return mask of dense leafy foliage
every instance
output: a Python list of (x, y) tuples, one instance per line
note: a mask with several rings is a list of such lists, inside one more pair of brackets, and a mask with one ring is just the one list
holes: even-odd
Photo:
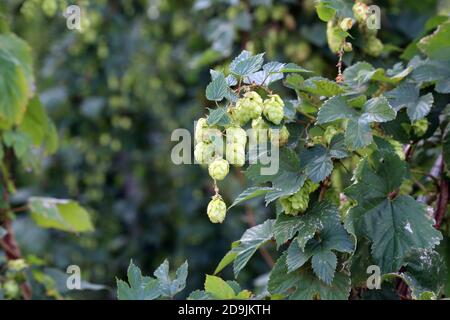
[[(375, 296), (432, 299), (450, 294), (446, 267), (449, 263), (448, 190), (450, 131), (448, 101), (449, 87), (449, 22), (445, 7), (435, 1), (382, 1), (382, 29), (377, 32), (367, 27), (367, 5), (345, 0), (292, 2), (256, 1), (79, 1), (85, 12), (83, 32), (68, 31), (60, 14), (68, 5), (65, 1), (39, 0), (9, 0), (0, 5), (6, 16), (0, 20), (0, 121), (3, 194), (9, 194), (2, 202), (1, 240), (11, 242), (12, 227), (25, 255), (12, 257), (6, 248), (1, 263), (8, 267), (1, 277), (2, 295), (8, 298), (30, 297), (26, 282), (32, 287), (32, 297), (59, 297), (66, 291), (63, 270), (70, 264), (80, 264), (84, 278), (114, 286), (114, 274), (121, 277), (131, 256), (145, 271), (155, 267), (167, 256), (179, 266), (172, 277), (167, 260), (155, 270), (154, 277), (145, 277), (133, 262), (128, 269), (128, 283), (117, 279), (118, 299), (149, 299), (183, 297), (194, 299), (363, 299)], [(196, 159), (206, 159), (211, 153), (209, 137), (197, 136), (198, 128), (216, 128), (223, 137), (235, 136), (234, 142), (225, 146), (234, 162), (219, 158), (205, 170), (198, 166), (174, 166), (170, 161), (170, 132), (177, 127), (192, 128), (193, 119), (203, 119), (195, 131)], [(261, 175), (262, 163), (249, 163), (248, 137), (238, 129), (266, 129), (269, 143), (280, 146), (280, 167), (276, 174)], [(367, 266), (380, 266), (383, 292), (367, 290)], [(114, 298), (115, 289), (91, 293), (71, 293)], [(78, 236), (65, 236), (60, 230), (77, 233), (93, 230), (92, 215), (96, 231)], [(191, 267), (187, 284), (187, 264), (181, 264), (187, 256)], [(84, 282), (85, 289), (105, 288)], [(59, 231), (42, 231), (34, 225)], [(90, 210), (68, 199), (73, 197)], [(10, 31), (7, 24), (29, 44)], [(214, 183), (205, 179), (208, 172)], [(17, 215), (26, 210), (30, 215)]]

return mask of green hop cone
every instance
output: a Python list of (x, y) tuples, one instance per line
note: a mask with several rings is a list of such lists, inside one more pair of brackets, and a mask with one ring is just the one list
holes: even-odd
[(226, 138), (227, 144), (236, 144), (243, 145), (245, 149), (245, 147), (247, 140), (247, 135), (244, 129), (243, 129), (239, 127), (229, 127), (226, 131)]
[(227, 143), (226, 146), (226, 158), (229, 163), (234, 165), (238, 167), (242, 167), (245, 163), (245, 145), (243, 145), (236, 143)]
[(226, 216), (226, 212), (227, 208), (225, 203), (220, 196), (221, 195), (215, 195), (209, 203), (207, 209), (207, 214), (209, 218), (212, 223), (222, 223), (224, 220)]
[(343, 31), (347, 31), (352, 28), (353, 24), (353, 20), (350, 18), (344, 18), (340, 23), (339, 25), (340, 27)]
[(204, 138), (204, 130), (208, 128), (207, 121), (205, 118), (201, 118), (197, 121), (195, 129), (195, 140), (196, 142), (200, 142), (204, 141), (203, 136)]
[(195, 146), (194, 153), (195, 160), (200, 164), (207, 164), (211, 162), (213, 158), (215, 150), (214, 144), (205, 142), (200, 142)]
[(278, 131), (275, 135), (275, 129), (271, 129), (269, 132), (270, 137), (272, 144), (276, 145), (277, 146), (283, 146), (288, 142), (290, 134), (286, 126), (282, 126), (282, 128), (278, 130)]
[(341, 50), (341, 48), (346, 38), (346, 33), (342, 31), (342, 30), (339, 26), (335, 24), (333, 20), (330, 20), (327, 24), (327, 28), (326, 32), (328, 45), (330, 49), (333, 53), (336, 53)]
[(217, 159), (215, 160), (209, 164), (208, 170), (209, 174), (213, 179), (218, 180), (222, 180), (225, 178), (229, 171), (229, 162), (223, 159)]
[(223, 136), (220, 130), (216, 128), (210, 127), (207, 124), (207, 120), (204, 118), (200, 118), (197, 122), (195, 129), (195, 140), (197, 143), (202, 142), (214, 142), (216, 138), (217, 139), (219, 139)]
[(428, 126), (429, 124), (427, 119), (426, 118), (422, 118), (424, 119), (417, 120), (412, 123), (412, 127), (415, 135), (419, 137), (423, 136), (427, 131), (428, 130)]
[(253, 138), (255, 143), (267, 143), (269, 132), (269, 126), (264, 120), (261, 116), (259, 118), (252, 120), (252, 129), (251, 133), (252, 137)]
[(256, 119), (261, 116), (262, 110), (263, 101), (257, 92), (251, 91), (246, 93), (245, 93), (243, 98), (239, 99), (236, 104), (236, 106), (233, 112), (233, 119), (240, 125), (244, 125), (252, 119)]
[(279, 95), (269, 95), (269, 99), (266, 99), (264, 102), (263, 113), (266, 119), (277, 125), (280, 124), (284, 117), (284, 104), (282, 100)]
[(343, 50), (346, 52), (351, 52), (353, 49), (352, 44), (349, 42), (345, 42), (343, 45)]
[(370, 36), (367, 40), (366, 45), (364, 48), (364, 51), (368, 54), (372, 56), (377, 57), (382, 53), (384, 47), (383, 43), (379, 39), (374, 36)]
[(368, 7), (365, 3), (359, 2), (357, 2), (353, 5), (352, 10), (353, 12), (355, 17), (358, 22), (365, 22), (367, 18), (368, 14)]
[(280, 201), (285, 213), (289, 215), (297, 215), (303, 212), (308, 208), (309, 198), (310, 193), (314, 192), (320, 185), (316, 184), (309, 180), (307, 180), (303, 186), (299, 191), (294, 194), (290, 196), (281, 198)]

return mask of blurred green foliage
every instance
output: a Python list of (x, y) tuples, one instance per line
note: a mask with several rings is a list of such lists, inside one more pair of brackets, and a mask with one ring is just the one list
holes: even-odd
[[(30, 193), (74, 198), (91, 210), (96, 230), (88, 235), (78, 236), (40, 229), (26, 216), (16, 218), (15, 226), (20, 243), (28, 259), (38, 256), (55, 269), (54, 275), (73, 264), (80, 265), (85, 281), (107, 285), (111, 290), (85, 291), (68, 295), (86, 298), (114, 298), (115, 276), (123, 277), (131, 257), (144, 270), (154, 270), (167, 256), (174, 265), (180, 265), (188, 256), (190, 271), (187, 292), (202, 286), (205, 273), (211, 274), (220, 258), (227, 252), (230, 243), (239, 238), (250, 222), (245, 211), (253, 210), (258, 223), (266, 219), (270, 211), (258, 201), (251, 201), (247, 207), (236, 207), (222, 226), (212, 225), (206, 215), (206, 206), (213, 191), (205, 171), (194, 165), (175, 166), (169, 159), (174, 142), (170, 142), (170, 133), (177, 128), (187, 128), (192, 132), (194, 122), (210, 104), (204, 97), (204, 90), (210, 79), (209, 68), (222, 68), (242, 49), (266, 53), (267, 59), (295, 63), (324, 76), (335, 77), (337, 57), (328, 49), (325, 26), (316, 16), (313, 0), (298, 1), (244, 0), (136, 0), (122, 1), (116, 0), (76, 1), (82, 8), (82, 31), (68, 30), (63, 13), (70, 1), (62, 0), (3, 0), (0, 6), (13, 31), (29, 42), (33, 52), (37, 86), (43, 104), (56, 124), (60, 140), (60, 149), (56, 155), (46, 160), (41, 172), (31, 175), (20, 167), (15, 168), (23, 187), (13, 200), (19, 205)], [(388, 0), (375, 2), (382, 8), (383, 22), (380, 37), (387, 44), (380, 58), (374, 58), (361, 54), (359, 38), (352, 41), (356, 50), (343, 58), (346, 63), (362, 58), (376, 66), (385, 67), (393, 64), (397, 52), (420, 34), (427, 19), (438, 12), (447, 13), (450, 7), (443, 1)], [(240, 275), (240, 283), (254, 287), (253, 279), (270, 269), (258, 255)], [(233, 200), (245, 186), (241, 174), (235, 171), (233, 177), (220, 185), (223, 197)]]

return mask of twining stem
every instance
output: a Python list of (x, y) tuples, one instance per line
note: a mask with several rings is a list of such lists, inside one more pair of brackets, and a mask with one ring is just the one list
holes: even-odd
[[(21, 207), (13, 209), (10, 208), (9, 196), (10, 192), (14, 192), (15, 188), (10, 175), (7, 164), (0, 162), (0, 166), (3, 188), (3, 200), (9, 207), (1, 212), (0, 222), (2, 227), (6, 230), (6, 234), (0, 241), (0, 246), (4, 251), (8, 261), (20, 259), (22, 257), (20, 248), (16, 240), (14, 231), (12, 226), (11, 213), (18, 211), (22, 211), (23, 208)], [(27, 281), (20, 284), (21, 291), (23, 299), (30, 300), (32, 296), (32, 291), (30, 286)]]

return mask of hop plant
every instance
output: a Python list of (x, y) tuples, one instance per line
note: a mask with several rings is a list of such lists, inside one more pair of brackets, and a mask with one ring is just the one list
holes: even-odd
[(352, 44), (349, 42), (345, 42), (343, 45), (343, 50), (346, 52), (351, 52), (353, 49)]
[(268, 131), (269, 127), (262, 117), (259, 117), (259, 118), (252, 120), (252, 135), (255, 142), (262, 143), (266, 143), (269, 133)]
[(215, 150), (214, 144), (205, 142), (199, 142), (195, 147), (194, 152), (194, 156), (196, 161), (200, 164), (207, 164), (211, 162), (213, 158)]
[(207, 214), (209, 218), (212, 223), (222, 223), (224, 220), (226, 216), (226, 205), (224, 201), (222, 199), (220, 195), (215, 195), (209, 203), (207, 209)]
[(350, 18), (344, 18), (340, 23), (339, 25), (340, 27), (343, 31), (347, 31), (352, 28), (353, 24), (353, 20)]
[(208, 170), (209, 174), (213, 179), (218, 180), (222, 180), (225, 178), (229, 171), (229, 164), (227, 160), (221, 159), (217, 159), (215, 160), (209, 164)]
[(226, 158), (228, 162), (238, 167), (242, 167), (245, 163), (245, 145), (240, 144), (236, 143), (227, 143), (226, 148)]
[(197, 143), (202, 142), (214, 142), (216, 138), (220, 139), (222, 135), (221, 131), (217, 128), (209, 127), (205, 118), (200, 118), (197, 122), (195, 130), (195, 140)]
[(358, 22), (365, 22), (366, 18), (367, 20), (368, 12), (368, 7), (365, 3), (359, 2), (357, 2), (353, 5), (352, 10), (353, 12), (355, 17)]
[(236, 126), (234, 127), (230, 127), (226, 129), (226, 132), (227, 144), (234, 144), (243, 145), (244, 149), (247, 141), (247, 136), (246, 131), (241, 128)]
[(308, 179), (304, 184), (302, 188), (296, 193), (288, 197), (284, 197), (280, 199), (280, 201), (285, 213), (289, 215), (297, 215), (300, 213), (305, 211), (308, 207), (309, 199), (309, 195), (317, 189), (319, 185), (314, 183)]
[(281, 122), (284, 117), (284, 104), (280, 96), (275, 94), (276, 95), (269, 95), (269, 99), (264, 100), (263, 113), (266, 119), (277, 125), (281, 123)]
[(277, 135), (274, 134), (274, 129), (271, 129), (269, 132), (270, 137), (271, 141), (274, 145), (281, 146), (283, 146), (288, 142), (290, 134), (286, 126), (281, 126), (283, 127), (279, 130)]
[(262, 110), (263, 100), (257, 92), (252, 91), (245, 93), (243, 98), (239, 99), (236, 104), (236, 106), (233, 112), (233, 119), (240, 125), (244, 125), (252, 119), (256, 119), (261, 116)]

